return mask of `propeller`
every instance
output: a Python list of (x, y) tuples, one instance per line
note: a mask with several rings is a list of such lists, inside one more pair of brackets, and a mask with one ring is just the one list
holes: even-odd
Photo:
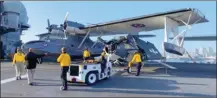
[(66, 34), (66, 30), (68, 23), (67, 25), (67, 21), (69, 13), (67, 12), (65, 17), (64, 20), (63, 24), (64, 34), (65, 39), (67, 39)]
[(127, 39), (128, 38), (124, 37), (117, 39), (112, 39), (108, 41), (107, 42), (100, 37), (98, 37), (97, 40), (97, 42), (99, 42), (103, 44), (104, 44), (105, 48), (107, 48), (110, 54), (115, 53), (116, 50), (118, 45), (120, 45), (122, 43), (127, 41)]
[(63, 25), (65, 31), (67, 27), (67, 21), (69, 13), (67, 12), (65, 17), (64, 20)]
[(47, 27), (49, 34), (52, 30), (49, 19), (47, 19), (47, 20), (48, 27)]

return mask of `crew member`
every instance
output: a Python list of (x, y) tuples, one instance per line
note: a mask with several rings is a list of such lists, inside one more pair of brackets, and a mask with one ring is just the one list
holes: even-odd
[(100, 58), (101, 66), (101, 73), (103, 73), (106, 67), (106, 61), (105, 54), (106, 56), (105, 48), (104, 48), (102, 53), (101, 54)]
[(86, 48), (83, 53), (83, 58), (85, 63), (90, 57), (90, 53), (87, 48)]
[(46, 55), (47, 55), (47, 53), (40, 55), (38, 55), (34, 53), (32, 48), (29, 48), (29, 52), (26, 54), (25, 59), (27, 62), (26, 68), (27, 70), (27, 77), (28, 83), (29, 85), (33, 85), (34, 76), (37, 63), (39, 63), (37, 59), (40, 58), (41, 58)]
[(137, 76), (141, 75), (140, 74), (140, 71), (142, 66), (142, 62), (141, 55), (137, 50), (135, 53), (136, 54), (134, 54), (132, 59), (130, 63), (129, 61), (129, 68), (130, 66), (130, 69), (132, 64), (136, 65), (137, 70), (136, 75)]
[(21, 75), (24, 74), (24, 67), (25, 59), (25, 55), (22, 53), (20, 48), (17, 48), (17, 50), (15, 54), (14, 55), (13, 59), (13, 63), (12, 63), (14, 67), (15, 65), (16, 75), (16, 80), (21, 79)]
[(68, 89), (67, 80), (67, 73), (69, 69), (69, 65), (71, 64), (71, 59), (70, 55), (66, 52), (66, 48), (62, 48), (61, 51), (62, 52), (60, 56), (58, 57), (57, 62), (59, 62), (61, 67), (61, 73), (62, 87), (61, 85), (60, 90), (67, 90)]

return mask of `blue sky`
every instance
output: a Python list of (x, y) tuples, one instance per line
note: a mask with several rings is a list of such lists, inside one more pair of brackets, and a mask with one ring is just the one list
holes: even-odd
[[(216, 1), (79, 1), (22, 1), (26, 8), (29, 19), (29, 23), (31, 26), (30, 30), (24, 31), (24, 35), (20, 38), (25, 42), (32, 40), (37, 40), (38, 38), (34, 35), (47, 32), (46, 28), (47, 26), (47, 19), (50, 19), (51, 24), (58, 24), (62, 23), (65, 16), (66, 12), (69, 12), (68, 20), (75, 21), (84, 24), (93, 23), (91, 24), (97, 23), (133, 17), (137, 16), (144, 15), (173, 10), (185, 8), (196, 8), (200, 10), (206, 17), (209, 21), (208, 23), (198, 24), (194, 25), (192, 29), (188, 32), (187, 32), (186, 36), (197, 35), (216, 35)], [(206, 47), (212, 47), (216, 52), (216, 41), (208, 42), (189, 42), (185, 41), (184, 46), (189, 51), (194, 51), (195, 48)], [(160, 52), (162, 49), (162, 43), (164, 36), (164, 30), (151, 31), (153, 32), (143, 33), (144, 34), (154, 34), (158, 36), (154, 38), (143, 38), (144, 40), (153, 42)], [(103, 37), (107, 39), (110, 37)]]

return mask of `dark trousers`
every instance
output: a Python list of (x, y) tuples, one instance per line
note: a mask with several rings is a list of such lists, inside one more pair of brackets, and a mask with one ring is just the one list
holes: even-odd
[(136, 75), (137, 76), (141, 75), (140, 74), (140, 72), (142, 65), (141, 63), (135, 63), (136, 65), (137, 70)]
[(102, 62), (104, 63), (101, 63), (101, 73), (104, 73), (104, 71), (106, 67), (106, 62)]
[(102, 58), (101, 65), (101, 73), (103, 73), (106, 67), (107, 60), (104, 58)]
[(68, 88), (67, 83), (67, 73), (69, 69), (69, 67), (67, 66), (63, 66), (65, 67), (61, 67), (61, 74), (62, 86), (65, 88), (63, 89), (68, 89), (67, 86)]

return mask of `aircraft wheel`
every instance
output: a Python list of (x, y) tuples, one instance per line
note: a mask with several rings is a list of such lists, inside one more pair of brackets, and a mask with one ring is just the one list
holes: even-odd
[(86, 75), (85, 83), (88, 85), (92, 85), (96, 83), (98, 79), (97, 74), (95, 72), (91, 72)]

